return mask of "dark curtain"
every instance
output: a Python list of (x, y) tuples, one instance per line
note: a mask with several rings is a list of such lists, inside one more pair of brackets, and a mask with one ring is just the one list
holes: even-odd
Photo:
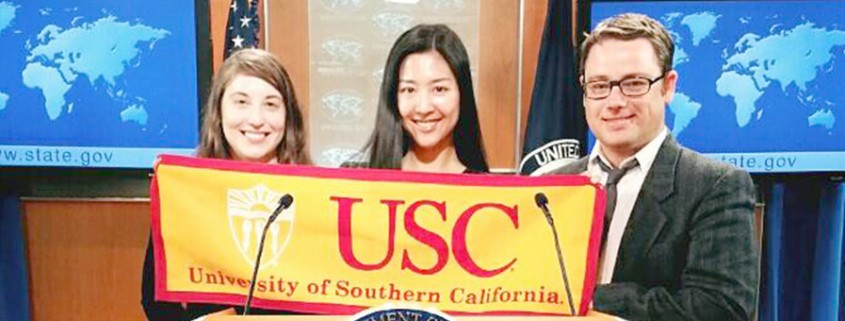
[(22, 213), (20, 212), (18, 198), (10, 195), (0, 195), (0, 320), (7, 320), (26, 321), (30, 320), (30, 308), (28, 288), (28, 269), (25, 251), (25, 239), (23, 233)]
[(843, 231), (845, 227), (845, 183), (830, 182), (828, 178), (810, 176), (790, 179), (785, 182), (776, 182), (768, 186), (765, 220), (765, 232), (759, 318), (766, 321), (799, 320), (826, 321), (843, 320)]

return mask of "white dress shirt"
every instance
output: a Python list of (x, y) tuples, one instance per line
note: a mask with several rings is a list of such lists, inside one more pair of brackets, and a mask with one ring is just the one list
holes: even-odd
[[(628, 171), (617, 184), (617, 196), (616, 205), (606, 240), (599, 259), (599, 268), (597, 276), (597, 284), (611, 283), (613, 275), (621, 240), (637, 198), (646, 177), (655, 159), (660, 147), (668, 134), (668, 130), (664, 127), (656, 137), (631, 157), (622, 161), (620, 167), (633, 159), (638, 160), (639, 166)], [(598, 161), (604, 162), (608, 167), (613, 168), (601, 152), (600, 143), (596, 142), (589, 156), (587, 169), (589, 177), (597, 178), (602, 185), (606, 182), (607, 174), (599, 167)]]

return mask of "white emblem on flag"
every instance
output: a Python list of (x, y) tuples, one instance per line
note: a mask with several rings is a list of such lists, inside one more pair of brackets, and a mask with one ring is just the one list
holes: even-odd
[[(276, 208), (283, 193), (269, 189), (263, 185), (259, 185), (244, 190), (228, 189), (228, 213), (230, 231), (234, 241), (247, 264), (254, 266), (261, 235), (269, 217)], [(292, 232), (295, 214), (295, 204), (292, 204), (289, 208), (283, 211), (268, 229), (261, 261), (260, 270), (268, 266), (275, 265), (290, 240)]]

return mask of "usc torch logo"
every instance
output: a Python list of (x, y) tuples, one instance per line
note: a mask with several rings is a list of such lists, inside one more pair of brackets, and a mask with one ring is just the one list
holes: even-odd
[[(248, 189), (228, 189), (227, 212), (231, 234), (236, 245), (247, 264), (254, 266), (261, 235), (269, 217), (278, 205), (279, 199), (284, 194), (270, 189), (262, 185), (257, 185)], [(291, 238), (295, 214), (295, 203), (283, 211), (268, 229), (261, 261), (260, 270), (268, 266), (275, 265)]]

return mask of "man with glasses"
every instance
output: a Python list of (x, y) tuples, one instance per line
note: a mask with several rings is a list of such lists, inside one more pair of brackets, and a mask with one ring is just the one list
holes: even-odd
[(584, 173), (605, 185), (607, 195), (605, 226), (594, 296), (594, 308), (630, 320), (749, 320), (754, 313), (757, 295), (759, 250), (753, 241), (754, 189), (750, 176), (746, 172), (704, 157), (679, 145), (665, 127), (665, 108), (673, 98), (679, 74), (672, 69), (674, 45), (666, 29), (656, 21), (641, 14), (623, 14), (603, 20), (587, 37), (581, 47), (580, 78), (584, 92), (584, 105), (587, 122), (597, 141), (589, 156), (568, 165), (555, 173)]

